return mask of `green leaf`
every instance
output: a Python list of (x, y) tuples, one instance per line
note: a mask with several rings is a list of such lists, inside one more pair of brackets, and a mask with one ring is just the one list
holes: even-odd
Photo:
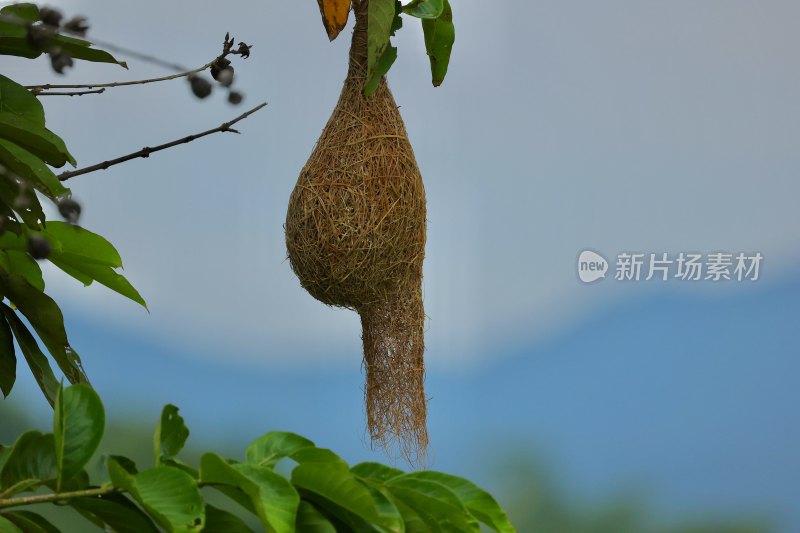
[(20, 276), (4, 272), (0, 268), (0, 289), (10, 301), (14, 303), (19, 310), (29, 321), (38, 335), (65, 375), (71, 383), (88, 382), (78, 355), (69, 345), (63, 321), (63, 315), (54, 301), (48, 296), (35, 288)]
[(0, 15), (4, 15), (20, 19), (21, 23), (15, 21), (0, 19), (0, 55), (12, 55), (30, 58), (35, 58), (41, 55), (41, 51), (36, 50), (31, 47), (27, 41), (26, 37), (27, 29), (25, 22), (31, 23), (39, 20), (40, 18), (38, 7), (34, 4), (28, 3), (21, 3), (7, 6), (0, 9)]
[(378, 86), (382, 78), (389, 70), (397, 57), (397, 48), (390, 45), (386, 47), (386, 49), (376, 65), (373, 75), (369, 78), (365, 84), (364, 91), (365, 96), (368, 96), (374, 93)]
[[(404, 531), (404, 522), (402, 516), (393, 501), (377, 486), (367, 481), (361, 481), (362, 485), (366, 487), (375, 502), (378, 512), (382, 516), (387, 517), (391, 517), (396, 520), (396, 523), (389, 527), (391, 531)], [(395, 529), (399, 525), (399, 529)]]
[(63, 35), (58, 35), (53, 40), (53, 45), (59, 47), (71, 57), (92, 62), (113, 63), (117, 64), (127, 69), (127, 63), (124, 61), (119, 61), (109, 53), (101, 49), (91, 48), (92, 43), (85, 40)]
[(114, 459), (109, 459), (108, 465), (109, 475), (114, 486), (127, 491), (161, 527), (176, 533), (184, 533), (202, 531), (205, 521), (204, 504), (196, 481), (185, 472), (168, 466), (157, 467), (134, 474), (130, 473)]
[[(87, 285), (94, 281), (98, 282), (147, 308), (146, 302), (126, 278), (113, 269), (122, 267), (122, 262), (118, 252), (106, 239), (81, 227), (52, 220), (41, 233), (51, 243), (52, 249), (49, 259), (55, 266)], [(10, 244), (11, 238), (0, 237), (0, 248)]]
[(455, 32), (449, 0), (443, 0), (444, 8), (440, 16), (435, 19), (423, 19), (422, 24), (426, 49), (431, 64), (432, 82), (434, 86), (440, 86), (446, 75), (455, 38)]
[(442, 484), (428, 480), (409, 478), (407, 474), (388, 480), (385, 485), (393, 497), (400, 500), (414, 511), (431, 529), (441, 529), (445, 531), (452, 531), (472, 533), (480, 533), (480, 527), (477, 521), (469, 512), (456, 494)]
[(94, 279), (90, 276), (54, 258), (51, 251), (51, 256), (47, 258), (51, 263), (67, 274), (80, 282), (85, 286), (89, 286), (93, 283)]
[(34, 337), (12, 309), (4, 304), (0, 304), (4, 319), (11, 328), (15, 337), (37, 383), (50, 404), (54, 406), (59, 385), (47, 358), (42, 352)]
[(515, 529), (508, 520), (507, 516), (495, 499), (486, 491), (469, 481), (463, 478), (435, 471), (420, 471), (406, 474), (404, 478), (430, 481), (438, 483), (446, 487), (454, 493), (471, 513), (484, 524), (501, 533), (514, 533)]
[(58, 528), (41, 516), (29, 511), (16, 511), (2, 515), (12, 522), (26, 533), (59, 533)]
[(184, 420), (179, 414), (179, 408), (169, 403), (163, 408), (159, 424), (157, 425), (154, 437), (155, 456), (156, 466), (160, 465), (163, 459), (173, 459), (182, 449), (190, 433), (184, 422)]
[(22, 147), (51, 165), (57, 167), (61, 167), (67, 162), (76, 165), (75, 160), (66, 147), (63, 140), (47, 129), (33, 121), (12, 113), (0, 111), (0, 136)]
[(0, 514), (0, 532), (5, 533), (25, 533), (20, 529), (12, 522), (7, 518), (4, 515)]
[[(86, 489), (91, 486), (89, 476), (85, 469), (69, 478), (62, 479), (60, 490), (63, 491), (73, 491)], [(47, 487), (54, 491), (58, 491), (57, 480), (48, 480), (45, 484)]]
[(397, 0), (370, 0), (368, 7), (367, 48), (367, 86), (373, 88), (369, 92), (365, 86), (365, 95), (371, 94), (383, 75), (387, 70), (393, 60), (383, 60), (383, 56), (390, 46), (390, 37), (394, 32), (398, 24), (395, 19), (399, 20), (397, 10)]
[(208, 504), (206, 504), (206, 525), (204, 531), (219, 533), (252, 533), (252, 531), (245, 523), (242, 519), (231, 513)]
[(148, 516), (127, 498), (120, 494), (109, 494), (99, 498), (79, 498), (70, 500), (69, 504), (78, 511), (89, 514), (97, 518), (117, 533), (157, 533), (157, 529)]
[(10, 454), (11, 448), (8, 447), (4, 445), (0, 444), (0, 471), (2, 471), (2, 469), (7, 459), (9, 454)]
[(69, 193), (69, 189), (65, 188), (52, 171), (40, 158), (14, 143), (4, 139), (0, 139), (0, 162), (30, 186), (38, 190), (50, 199), (55, 201), (59, 197)]
[(111, 484), (118, 488), (129, 492), (134, 486), (134, 480), (133, 476), (138, 473), (132, 460), (126, 457), (116, 456), (110, 456), (107, 460), (107, 467)]
[(51, 244), (58, 243), (58, 248), (54, 247), (60, 260), (75, 263), (90, 263), (108, 266), (120, 269), (123, 265), (119, 254), (112, 244), (103, 237), (84, 228), (58, 221), (50, 221), (42, 234), (50, 240)]
[(364, 462), (356, 465), (351, 468), (352, 473), (361, 478), (375, 481), (381, 483), (405, 473), (401, 470), (394, 468), (375, 462)]
[(272, 431), (261, 436), (251, 443), (246, 450), (246, 462), (260, 465), (273, 466), (282, 459), (289, 456), (302, 448), (311, 447), (315, 447), (313, 442), (299, 435), (293, 433), (281, 431)]
[(429, 518), (427, 523), (421, 518), (419, 513), (412, 509), (401, 500), (395, 498), (394, 501), (403, 518), (406, 530), (406, 533), (437, 533), (443, 531), (435, 520)]
[(84, 384), (77, 384), (64, 389), (60, 388), (56, 401), (54, 419), (55, 451), (58, 469), (57, 490), (60, 490), (62, 480), (71, 478), (82, 470), (94, 454), (102, 438), (105, 425), (105, 412), (100, 398), (92, 388)]
[(45, 285), (41, 269), (36, 261), (28, 254), (24, 252), (13, 250), (0, 251), (0, 267), (7, 272), (21, 276), (31, 285), (40, 291), (44, 291)]
[(34, 188), (14, 177), (8, 172), (0, 171), (0, 214), (4, 217), (2, 229), (18, 232), (12, 226), (16, 219), (15, 212), (28, 227), (34, 230), (41, 230), (45, 219), (41, 204)]
[(443, 0), (413, 0), (403, 7), (403, 12), (414, 17), (426, 19), (436, 19), (442, 14), (444, 7)]
[(7, 232), (0, 233), (0, 249), (5, 250), (14, 250), (23, 252), (27, 252), (27, 237), (25, 236)]
[[(43, 52), (30, 46), (26, 38), (27, 26), (24, 22), (31, 23), (38, 21), (40, 17), (38, 7), (33, 4), (26, 3), (4, 7), (0, 13), (7, 15), (12, 15), (21, 21), (0, 20), (0, 54), (13, 55), (30, 58), (38, 57)], [(84, 40), (57, 34), (48, 43), (51, 48), (60, 48), (74, 58), (95, 62), (115, 63), (127, 68), (126, 63), (118, 60), (106, 52), (98, 49), (91, 48), (91, 43)]]
[[(121, 260), (117, 251), (106, 239), (83, 228), (56, 221), (50, 221), (40, 235), (47, 239), (52, 248), (49, 258), (50, 262), (71, 276), (88, 285), (96, 281), (140, 304), (147, 309), (146, 303), (136, 289), (121, 275), (113, 269), (121, 266)], [(0, 250), (12, 250), (27, 253), (27, 236), (5, 232), (0, 235)]]
[(214, 484), (213, 488), (223, 494), (255, 516), (258, 516), (258, 512), (250, 498), (244, 491), (232, 485)]
[(183, 471), (189, 475), (195, 480), (199, 480), (199, 470), (180, 461), (176, 459), (172, 458), (166, 458), (162, 457), (160, 463), (161, 465), (173, 467)]
[(305, 533), (336, 533), (336, 529), (330, 521), (312, 505), (305, 501), (301, 501), (298, 510), (296, 524), (296, 530)]
[(262, 524), (269, 531), (280, 533), (290, 533), (294, 531), (297, 510), (300, 500), (299, 496), (287, 479), (276, 473), (269, 467), (252, 464), (230, 464), (217, 454), (207, 453), (201, 457), (201, 482), (217, 485), (221, 484), (240, 489), (247, 495)]
[(377, 502), (367, 487), (363, 485), (355, 475), (351, 473), (346, 462), (329, 450), (320, 448), (303, 448), (292, 454), (291, 458), (299, 463), (293, 470), (291, 476), (292, 483), (296, 486), (318, 495), (362, 519), (369, 523), (376, 524), (389, 531), (403, 531), (402, 518), (396, 509), (385, 506), (383, 501)]
[(53, 434), (43, 434), (38, 431), (27, 431), (18, 438), (8, 455), (0, 473), (0, 487), (7, 489), (13, 486), (17, 486), (16, 492), (29, 489), (57, 476)]
[(147, 305), (145, 301), (139, 293), (130, 283), (125, 277), (118, 273), (108, 266), (85, 262), (81, 262), (77, 261), (72, 257), (65, 259), (63, 255), (57, 253), (53, 254), (51, 252), (51, 256), (47, 259), (56, 266), (66, 273), (77, 279), (86, 285), (88, 285), (95, 281), (124, 296), (141, 305), (147, 310)]
[(13, 336), (10, 328), (4, 317), (0, 317), (0, 390), (6, 398), (10, 393), (16, 380), (16, 357), (13, 340)]
[(12, 80), (0, 74), (0, 112), (9, 112), (33, 122), (40, 126), (45, 126), (45, 115), (41, 102), (28, 89)]
[[(12, 233), (18, 235), (22, 233), (22, 226), (18, 220), (18, 215), (13, 212), (8, 204), (3, 200), (0, 194), (0, 229), (2, 229), (4, 233)], [(0, 177), (0, 182), (3, 180)]]
[(28, 22), (34, 22), (40, 20), (40, 14), (37, 5), (33, 3), (17, 3), (3, 7), (0, 11), (0, 14), (10, 15)]

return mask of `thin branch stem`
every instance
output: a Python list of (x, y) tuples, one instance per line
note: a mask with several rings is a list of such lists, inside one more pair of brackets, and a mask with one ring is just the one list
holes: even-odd
[[(171, 75), (140, 80), (135, 80), (90, 84), (46, 84), (25, 86), (25, 88), (37, 95), (52, 89), (87, 89), (106, 88), (146, 84), (166, 81), (191, 76), (211, 68), (213, 65), (222, 63), (230, 55), (239, 55), (246, 56), (241, 49), (242, 43), (240, 43), (240, 49), (233, 50), (234, 41), (227, 33), (223, 45), (223, 50), (221, 54), (212, 60), (201, 66), (195, 69), (187, 70), (180, 68), (181, 71)], [(174, 70), (178, 70), (180, 66), (161, 61), (161, 66), (166, 66)], [(141, 58), (146, 57), (150, 60), (160, 61), (145, 54), (132, 53)], [(245, 52), (249, 52), (248, 48)]]
[(190, 135), (170, 142), (153, 147), (146, 147), (137, 151), (115, 159), (110, 160), (77, 170), (64, 172), (58, 175), (59, 180), (64, 181), (73, 177), (100, 170), (104, 170), (112, 166), (137, 158), (148, 158), (150, 154), (182, 144), (188, 143), (205, 136), (220, 132), (227, 132), (240, 133), (236, 129), (232, 128), (233, 125), (255, 113), (267, 105), (267, 103), (263, 102), (235, 118), (216, 127), (197, 134)]
[(114, 487), (109, 485), (90, 489), (86, 489), (66, 492), (59, 492), (2, 499), (0, 499), (0, 508), (5, 508), (9, 507), (61, 501), (75, 498), (100, 496), (119, 491)]
[(37, 482), (33, 481), (30, 479), (26, 479), (17, 482), (9, 487), (4, 491), (0, 492), (0, 501), (9, 497), (22, 488), (26, 488), (30, 489), (36, 486)]
[(146, 84), (166, 81), (189, 76), (196, 74), (210, 68), (216, 59), (213, 60), (195, 69), (166, 76), (148, 79), (92, 84), (48, 84), (29, 86), (24, 87), (37, 95), (45, 91), (52, 89), (88, 89), (118, 87), (125, 86)]
[(100, 94), (106, 91), (105, 87), (100, 89), (80, 91), (75, 91), (61, 92), (57, 91), (45, 92), (38, 92), (36, 96), (81, 96), (87, 94)]

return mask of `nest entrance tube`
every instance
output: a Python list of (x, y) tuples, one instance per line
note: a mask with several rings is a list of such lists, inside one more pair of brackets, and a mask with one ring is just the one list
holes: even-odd
[(426, 400), (424, 389), (423, 333), (424, 329), (424, 313), (421, 294), (405, 294), (386, 302), (375, 303), (360, 311), (366, 375), (365, 398), (368, 427), (371, 439), (388, 449), (398, 449), (411, 464), (423, 463), (428, 440), (426, 424)]
[(368, 431), (373, 443), (404, 456), (411, 464), (423, 463), (428, 444), (424, 383), (424, 312), (422, 300), (422, 268), (426, 235), (425, 193), (422, 180), (399, 110), (384, 78), (371, 96), (363, 96), (367, 67), (367, 0), (353, 1), (356, 20), (351, 46), (348, 72), (339, 100), (291, 194), (286, 221), (286, 241), (289, 260), (303, 287), (315, 298), (327, 304), (356, 310), (361, 316), (366, 377), (365, 396)]

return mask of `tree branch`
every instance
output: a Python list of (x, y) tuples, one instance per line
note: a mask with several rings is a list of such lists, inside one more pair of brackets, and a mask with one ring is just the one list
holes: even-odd
[(105, 92), (106, 88), (101, 88), (94, 90), (77, 91), (71, 92), (61, 92), (57, 91), (45, 92), (38, 92), (36, 96), (81, 96), (87, 94), (100, 94)]
[[(146, 84), (172, 80), (180, 78), (187, 77), (197, 74), (210, 68), (215, 64), (222, 61), (230, 55), (243, 55), (241, 50), (233, 48), (234, 41), (227, 33), (223, 45), (223, 49), (222, 53), (211, 61), (197, 68), (180, 72), (166, 76), (139, 80), (135, 80), (89, 84), (45, 84), (24, 86), (25, 88), (37, 95), (52, 89), (87, 89), (106, 88)], [(176, 68), (178, 65), (170, 65), (171, 68)], [(147, 56), (151, 60), (156, 59), (151, 56)], [(164, 61), (163, 66), (169, 65)], [(145, 54), (139, 54), (140, 58)]]
[(38, 504), (65, 500), (82, 497), (89, 497), (106, 495), (114, 492), (118, 492), (118, 489), (109, 485), (90, 489), (86, 489), (66, 492), (59, 492), (11, 498), (0, 499), (0, 508), (5, 508), (15, 506)]
[(112, 166), (137, 158), (148, 158), (152, 153), (173, 147), (181, 144), (188, 143), (205, 136), (220, 132), (227, 132), (240, 133), (236, 129), (232, 128), (233, 125), (255, 113), (267, 105), (267, 103), (263, 102), (235, 118), (216, 127), (197, 134), (190, 135), (170, 142), (153, 147), (146, 147), (127, 155), (80, 169), (64, 172), (58, 175), (59, 180), (64, 181), (75, 176), (81, 175), (100, 170), (104, 170)]
[(203, 71), (211, 67), (216, 59), (198, 68), (191, 70), (161, 77), (147, 79), (93, 84), (47, 84), (31, 86), (24, 86), (36, 95), (43, 94), (42, 91), (46, 91), (52, 89), (88, 89), (118, 87), (125, 86), (146, 84), (166, 81), (189, 76)]

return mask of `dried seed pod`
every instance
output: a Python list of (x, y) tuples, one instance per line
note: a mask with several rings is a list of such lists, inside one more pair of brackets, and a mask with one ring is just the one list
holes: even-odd
[(428, 443), (424, 381), (424, 314), (421, 289), (426, 227), (425, 194), (421, 176), (400, 113), (384, 78), (371, 96), (362, 95), (366, 76), (367, 0), (357, 6), (348, 73), (338, 102), (296, 184), (289, 202), (286, 223), (286, 241), (289, 260), (303, 287), (317, 299), (329, 305), (355, 309), (361, 316), (366, 378), (365, 396), (368, 428), (373, 442), (403, 454), (413, 464), (423, 460)]
[(195, 75), (189, 76), (189, 81), (191, 89), (195, 96), (200, 99), (204, 99), (210, 95), (212, 91), (212, 85), (206, 79)]

